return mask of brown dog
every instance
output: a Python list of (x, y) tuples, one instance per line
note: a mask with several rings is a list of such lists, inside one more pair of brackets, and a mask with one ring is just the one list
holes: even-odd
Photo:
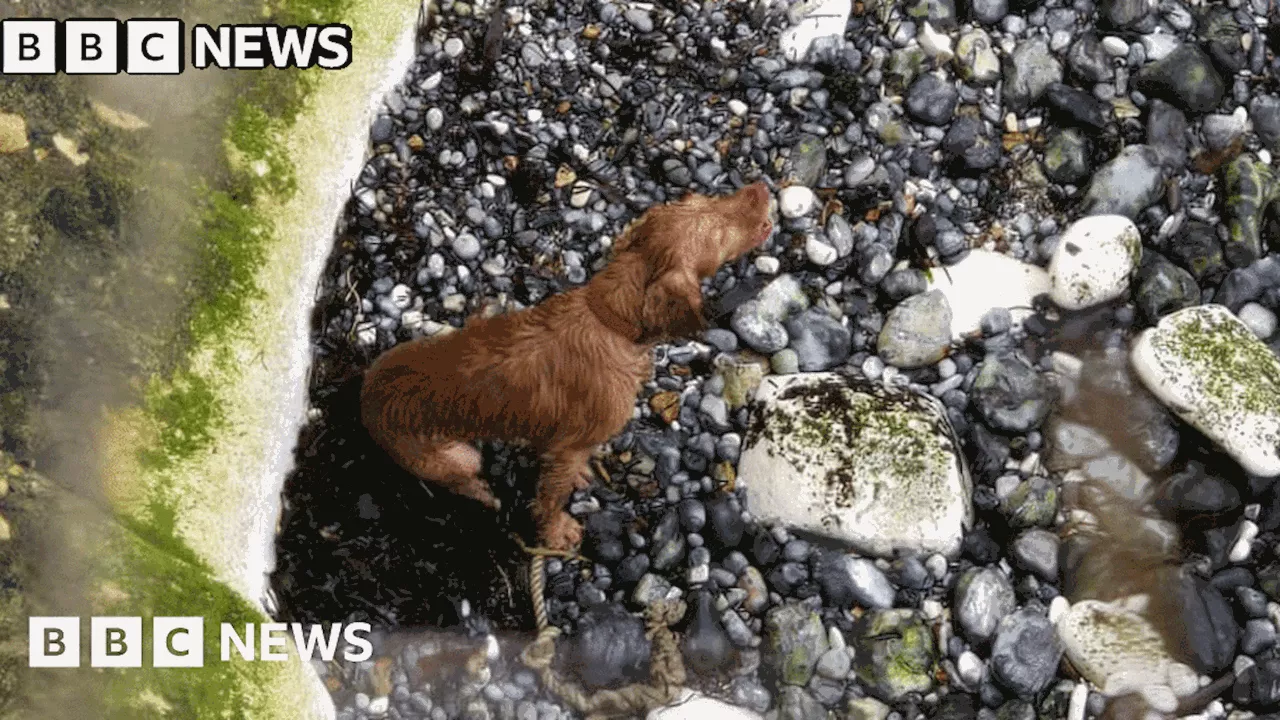
[(593, 449), (620, 431), (631, 417), (637, 391), (652, 376), (651, 349), (655, 343), (693, 334), (703, 329), (701, 283), (722, 264), (760, 246), (770, 234), (769, 191), (761, 182), (725, 197), (692, 196), (648, 210), (617, 240), (614, 259), (583, 287), (552, 297), (532, 308), (490, 318), (473, 319), (457, 333), (400, 344), (380, 356), (364, 376), (361, 418), (375, 440), (401, 465), (421, 478), (497, 509), (498, 501), (478, 474), (482, 457), (470, 441), (489, 439), (529, 442), (541, 455), (542, 467), (533, 513), (542, 545), (566, 551), (581, 542), (581, 526), (563, 510), (570, 493), (591, 483), (588, 462)]

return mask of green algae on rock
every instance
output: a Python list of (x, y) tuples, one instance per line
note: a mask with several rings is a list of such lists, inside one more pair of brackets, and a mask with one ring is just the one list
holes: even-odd
[(912, 692), (925, 693), (931, 690), (934, 684), (934, 667), (937, 661), (936, 650), (931, 629), (915, 611), (898, 609), (867, 612), (854, 626), (855, 670), (858, 678), (876, 698), (893, 704)]
[(887, 557), (897, 548), (954, 555), (959, 549), (963, 530), (971, 524), (970, 483), (959, 444), (939, 403), (930, 397), (871, 383), (859, 377), (834, 373), (804, 373), (782, 377), (770, 376), (763, 381), (752, 406), (753, 418), (738, 465), (738, 479), (746, 488), (751, 509), (762, 522), (778, 523), (842, 541), (866, 553)]
[(1270, 204), (1280, 197), (1280, 187), (1270, 166), (1251, 155), (1244, 154), (1227, 164), (1223, 171), (1226, 196), (1226, 210), (1229, 232), (1229, 241), (1223, 252), (1229, 257), (1239, 257), (1246, 264), (1266, 253), (1261, 233), (1264, 214)]
[(765, 653), (762, 659), (780, 684), (803, 686), (811, 679), (818, 661), (828, 648), (827, 634), (820, 617), (817, 613), (799, 604), (793, 603), (773, 608), (766, 616), (764, 628), (764, 643)]
[(1248, 473), (1266, 477), (1280, 476), (1280, 359), (1226, 308), (1219, 305), (1203, 305), (1179, 311), (1163, 318), (1156, 327), (1145, 330), (1135, 343), (1129, 359), (1140, 379), (1160, 401), (1227, 451)]

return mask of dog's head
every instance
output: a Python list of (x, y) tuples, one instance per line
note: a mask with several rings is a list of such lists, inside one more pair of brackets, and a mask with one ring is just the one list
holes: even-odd
[(773, 226), (769, 218), (771, 196), (764, 183), (758, 182), (727, 196), (709, 197), (690, 193), (678, 201), (650, 209), (619, 240), (615, 250), (639, 253), (645, 260), (648, 272), (641, 322), (641, 341), (654, 341), (694, 335), (705, 327), (702, 311), (701, 280), (713, 275), (723, 263), (732, 261), (761, 246), (771, 234)]

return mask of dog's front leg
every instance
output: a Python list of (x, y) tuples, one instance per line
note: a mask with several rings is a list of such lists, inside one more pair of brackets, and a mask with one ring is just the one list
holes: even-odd
[(554, 550), (570, 550), (576, 548), (582, 540), (582, 526), (563, 509), (573, 490), (586, 487), (590, 477), (588, 463), (591, 456), (591, 448), (576, 448), (549, 451), (543, 455), (541, 473), (533, 508), (533, 516), (538, 529), (541, 545)]

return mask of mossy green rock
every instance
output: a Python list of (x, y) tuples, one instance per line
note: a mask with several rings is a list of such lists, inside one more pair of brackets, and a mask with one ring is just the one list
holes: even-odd
[(818, 661), (828, 648), (827, 634), (820, 617), (816, 612), (798, 604), (788, 604), (773, 609), (765, 616), (764, 637), (765, 650), (763, 662), (780, 684), (802, 686), (808, 683), (813, 676)]
[(1008, 520), (1011, 527), (1018, 529), (1034, 527), (1046, 527), (1052, 524), (1057, 511), (1058, 499), (1058, 491), (1056, 485), (1045, 477), (1033, 477), (1021, 482), (1002, 503), (1001, 508)]
[(936, 652), (930, 627), (913, 611), (899, 609), (868, 612), (856, 623), (853, 631), (855, 638), (855, 670), (858, 678), (873, 696), (889, 703), (897, 702), (909, 693), (925, 693), (933, 689)]
[(1264, 245), (1261, 233), (1264, 213), (1269, 205), (1280, 196), (1280, 190), (1271, 167), (1251, 155), (1244, 154), (1227, 164), (1223, 171), (1227, 198), (1226, 210), (1229, 232), (1229, 241), (1223, 252), (1229, 257), (1235, 257), (1251, 260), (1261, 256), (1268, 250)]

